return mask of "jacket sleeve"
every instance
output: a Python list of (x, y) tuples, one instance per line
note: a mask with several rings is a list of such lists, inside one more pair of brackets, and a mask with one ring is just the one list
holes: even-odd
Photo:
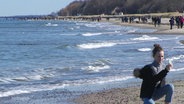
[(156, 82), (160, 81), (167, 75), (168, 71), (168, 70), (165, 69), (163, 70), (157, 74), (152, 76), (154, 77), (153, 78), (154, 82)]
[(149, 73), (146, 72), (149, 70), (147, 70), (149, 66), (148, 65), (144, 66), (140, 71), (140, 75), (139, 78), (143, 79), (147, 76), (145, 75)]
[(161, 80), (167, 75), (168, 71), (165, 69), (163, 70), (157, 74), (155, 74), (152, 68), (148, 65), (147, 65), (141, 69), (140, 74), (140, 78), (144, 80), (150, 81), (157, 82)]

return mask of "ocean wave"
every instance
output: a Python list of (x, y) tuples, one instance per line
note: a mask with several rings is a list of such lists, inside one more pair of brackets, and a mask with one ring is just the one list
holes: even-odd
[(100, 70), (109, 69), (111, 67), (107, 65), (103, 65), (105, 66), (89, 66), (85, 69), (87, 70), (95, 72), (100, 72)]
[(169, 70), (174, 72), (179, 71), (184, 71), (184, 68), (179, 68), (175, 69)]
[(138, 51), (143, 52), (151, 51), (151, 48), (142, 48), (138, 49)]
[(184, 55), (177, 55), (179, 56), (175, 56), (168, 58), (166, 58), (166, 61), (172, 61), (179, 60), (184, 58)]
[(92, 79), (83, 79), (71, 81), (65, 81), (60, 83), (52, 84), (41, 84), (41, 83), (38, 85), (33, 84), (21, 86), (16, 86), (5, 90), (1, 90), (0, 93), (0, 97), (6, 97), (16, 95), (22, 94), (26, 94), (35, 92), (48, 91), (59, 89), (63, 89), (63, 90), (68, 87), (70, 88), (71, 87), (86, 85), (95, 84), (103, 84), (113, 82), (119, 81), (123, 81), (128, 80), (134, 78), (133, 76), (124, 76), (120, 75), (122, 76), (113, 76), (103, 77), (99, 77)]
[(103, 34), (101, 33), (86, 33), (82, 34), (82, 36), (95, 36)]
[(180, 49), (184, 49), (184, 46), (177, 46), (175, 47), (174, 48), (174, 49), (178, 49), (182, 51), (184, 51)]
[(99, 59), (101, 60), (98, 60), (93, 63), (89, 63), (90, 65), (86, 67), (83, 67), (82, 69), (87, 71), (96, 72), (100, 72), (101, 70), (110, 69), (109, 63), (110, 64), (112, 63), (108, 60), (104, 59)]
[(97, 25), (93, 24), (83, 24), (87, 27), (97, 27)]
[(57, 24), (48, 23), (44, 25), (46, 26), (50, 26), (53, 27), (51, 26), (55, 27), (59, 25)]
[(36, 75), (30, 75), (18, 77), (14, 77), (10, 78), (12, 77), (6, 78), (0, 78), (0, 82), (6, 83), (6, 84), (14, 82), (24, 82), (31, 81), (35, 80), (33, 81), (45, 79), (54, 76), (51, 74), (44, 75), (38, 74)]
[[(54, 77), (57, 69), (50, 70), (50, 71), (44, 68), (43, 69), (39, 69), (33, 70), (32, 71), (28, 73), (24, 73), (20, 74), (21, 72), (17, 75), (16, 73), (14, 76), (0, 77), (0, 83), (5, 84), (10, 84), (16, 82), (16, 83), (23, 82), (35, 81), (39, 81), (44, 80), (48, 78)], [(63, 70), (65, 71), (64, 68)]]
[(120, 33), (120, 31), (115, 31), (113, 32), (108, 32), (96, 33), (85, 33), (81, 35), (83, 36), (96, 36), (101, 35), (114, 34)]
[(117, 43), (109, 42), (103, 42), (101, 43), (91, 43), (76, 45), (80, 48), (85, 49), (94, 49), (107, 47), (111, 47), (117, 45)]
[(5, 84), (13, 82), (14, 80), (10, 78), (0, 78), (0, 82), (7, 83)]
[(141, 41), (150, 40), (158, 40), (160, 38), (156, 37), (152, 37), (147, 35), (143, 35), (143, 36), (137, 38), (133, 38), (130, 40), (137, 40)]
[(24, 90), (9, 90), (11, 91), (1, 92), (0, 93), (0, 97), (8, 97), (9, 96), (21, 94), (30, 93), (30, 91)]
[[(21, 70), (22, 70), (22, 71), (14, 73), (14, 75), (13, 76), (9, 76), (5, 74), (4, 75), (3, 73), (4, 77), (1, 75), (3, 77), (0, 77), (0, 84), (11, 84), (15, 82), (15, 83), (24, 82), (22, 83), (31, 81), (35, 82), (33, 81), (39, 81), (46, 80), (50, 78), (54, 78), (59, 76), (66, 75), (67, 72), (71, 70), (71, 67), (51, 67), (47, 68), (38, 68), (31, 70), (28, 71), (28, 69), (25, 73), (23, 69), (19, 69)], [(15, 70), (10, 70), (13, 71)]]
[(128, 40), (126, 41), (117, 40), (113, 41), (109, 41), (94, 43), (90, 43), (80, 44), (76, 46), (82, 49), (95, 49), (107, 47), (112, 47), (117, 45), (132, 44), (140, 43), (138, 42)]
[[(177, 55), (179, 56), (175, 56), (168, 58), (167, 58), (164, 60), (169, 62), (167, 63), (171, 63), (171, 64), (175, 61), (184, 59), (184, 55)], [(170, 70), (172, 71), (183, 71), (184, 69), (184, 68), (179, 68), (175, 69)]]
[[(99, 22), (88, 22), (89, 23), (81, 24), (81, 23), (77, 25), (83, 25), (90, 28), (95, 28), (96, 26), (97, 28), (103, 28), (103, 29), (105, 28), (109, 30), (110, 29), (111, 30), (112, 28), (115, 28), (111, 24), (110, 27), (109, 27), (109, 23), (99, 23)], [(116, 26), (116, 30), (117, 28), (121, 28), (122, 27)], [(108, 27), (109, 27), (109, 28)], [(114, 29), (113, 29), (114, 30)]]
[(125, 33), (134, 33), (138, 30), (136, 29), (131, 29), (133, 30), (129, 30)]

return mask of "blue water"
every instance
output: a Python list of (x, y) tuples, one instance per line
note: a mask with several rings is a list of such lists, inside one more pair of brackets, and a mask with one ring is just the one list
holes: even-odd
[[(121, 85), (126, 85), (128, 81), (133, 83), (138, 81), (132, 75), (132, 70), (137, 67), (141, 67), (152, 62), (151, 52), (154, 43), (159, 43), (165, 49), (165, 63), (171, 60), (175, 68), (170, 72), (170, 79), (176, 79), (171, 75), (183, 75), (184, 67), (184, 45), (180, 43), (180, 40), (184, 40), (184, 35), (165, 35), (149, 34), (156, 30), (116, 25), (110, 23), (102, 22), (71, 21), (61, 21), (57, 20), (43, 21), (34, 21), (12, 20), (0, 20), (0, 97), (7, 97), (13, 95), (45, 91), (50, 91), (58, 89), (77, 90), (85, 91), (86, 90), (98, 90), (102, 87), (103, 88), (117, 87)], [(138, 33), (146, 33), (144, 34), (136, 34)]]

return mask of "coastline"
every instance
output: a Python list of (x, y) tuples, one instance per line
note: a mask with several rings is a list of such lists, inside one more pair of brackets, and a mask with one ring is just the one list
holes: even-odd
[[(136, 85), (132, 87), (130, 86), (120, 88), (105, 90), (97, 92), (85, 91), (87, 92), (72, 92), (65, 90), (60, 89), (45, 91), (36, 92), (38, 91), (32, 92), (31, 93), (27, 92), (20, 94), (15, 95), (6, 97), (2, 97), (0, 103), (5, 104), (11, 104), (15, 103), (20, 104), (24, 103), (31, 104), (71, 104), (75, 103), (82, 104), (128, 104), (142, 104), (142, 102), (139, 97), (139, 95), (140, 85), (136, 84)], [(143, 28), (155, 29), (156, 31), (153, 33), (129, 33), (132, 34), (146, 34), (150, 35), (159, 34), (174, 34), (174, 35), (178, 34), (183, 35), (183, 33), (168, 33), (165, 31), (169, 31), (169, 26), (167, 25), (165, 25), (158, 27), (155, 28), (152, 24), (144, 24), (138, 23), (140, 24), (134, 23), (131, 24), (127, 23), (121, 23), (121, 21), (119, 20), (113, 20), (108, 22), (113, 22), (116, 24), (121, 25), (132, 26), (136, 27)], [(182, 104), (183, 101), (184, 103), (183, 97), (184, 99), (184, 93), (182, 89), (184, 88), (184, 81), (175, 81), (174, 83), (176, 91), (175, 92), (176, 96), (174, 96), (174, 100), (176, 103), (177, 104)], [(159, 31), (164, 31), (167, 33), (162, 33)], [(159, 104), (163, 102), (163, 100), (159, 100), (160, 103)], [(107, 22), (109, 21), (104, 21)]]

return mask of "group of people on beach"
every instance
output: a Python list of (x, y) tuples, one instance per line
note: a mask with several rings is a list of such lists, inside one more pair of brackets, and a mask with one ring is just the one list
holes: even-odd
[[(183, 16), (177, 16), (174, 18), (175, 17), (171, 17), (169, 21), (170, 25), (170, 29), (173, 29), (174, 24), (176, 21), (176, 25), (178, 29), (181, 28), (183, 28), (184, 19)], [(174, 23), (174, 21), (175, 21), (175, 22)]]
[(155, 28), (156, 26), (161, 24), (161, 17), (152, 17), (152, 23), (153, 21)]
[(167, 74), (171, 70), (173, 66), (171, 62), (169, 62), (164, 68), (163, 65), (164, 55), (164, 51), (162, 47), (158, 44), (154, 44), (154, 47), (152, 51), (153, 62), (144, 66), (143, 68), (135, 68), (133, 72), (134, 76), (143, 80), (142, 82), (140, 94), (140, 97), (144, 103), (145, 104), (155, 104), (155, 101), (165, 96), (165, 104), (169, 104), (171, 103), (174, 90), (174, 86), (171, 84), (166, 84), (166, 80), (165, 78)]
[(121, 18), (121, 22), (125, 23), (123, 22), (128, 23), (128, 22), (131, 23), (133, 22), (135, 18), (133, 17), (125, 17), (127, 16)]
[[(175, 16), (171, 17), (169, 21), (170, 27), (170, 29), (173, 29), (173, 27), (176, 23), (177, 28), (180, 29), (178, 28), (183, 28), (184, 22), (184, 17), (182, 16), (178, 16), (174, 17)], [(138, 18), (139, 21), (136, 21), (136, 23), (139, 23), (141, 20), (143, 24), (144, 23), (148, 22), (147, 18), (148, 20), (150, 17), (132, 17), (134, 16), (126, 17), (127, 16), (121, 18), (121, 22), (125, 23), (129, 23), (127, 22), (132, 23), (133, 23), (136, 18)], [(154, 16), (156, 17), (151, 17), (152, 23), (153, 23), (155, 27), (159, 26), (161, 23), (161, 18), (162, 20), (161, 16)]]

